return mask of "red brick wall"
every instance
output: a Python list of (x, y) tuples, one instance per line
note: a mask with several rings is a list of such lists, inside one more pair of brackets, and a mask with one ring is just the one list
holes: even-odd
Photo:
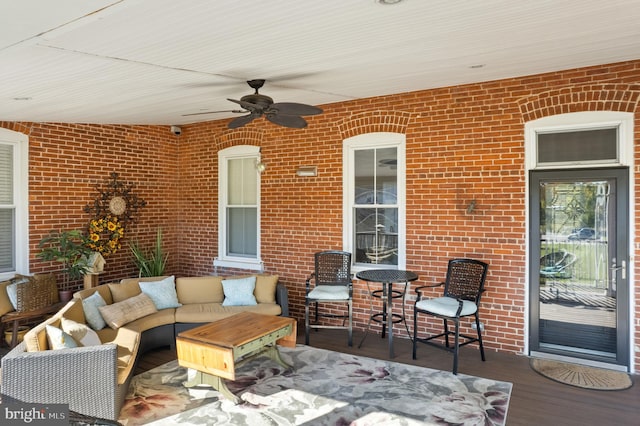
[[(107, 179), (111, 171), (119, 172), (122, 178), (135, 183), (141, 197), (149, 203), (128, 236), (152, 241), (157, 227), (162, 226), (170, 256), (169, 272), (181, 275), (211, 274), (217, 250), (217, 150), (240, 143), (260, 146), (267, 169), (262, 176), (262, 256), (267, 272), (277, 273), (289, 289), (292, 316), (303, 319), (304, 281), (313, 268), (313, 252), (342, 247), (342, 140), (347, 137), (373, 131), (399, 131), (407, 135), (407, 267), (421, 276), (411, 287), (442, 280), (449, 257), (469, 256), (491, 264), (481, 310), (488, 349), (519, 353), (525, 349), (525, 306), (527, 299), (525, 287), (525, 205), (524, 122), (549, 115), (584, 110), (612, 110), (638, 113), (640, 60), (524, 77), (323, 105), (324, 115), (308, 117), (308, 129), (285, 129), (260, 119), (241, 129), (229, 131), (225, 121), (186, 125), (180, 138), (172, 135), (167, 126), (120, 126), (5, 123), (1, 125), (30, 135), (30, 216), (32, 273), (50, 268), (35, 259), (33, 252), (41, 236), (52, 228), (83, 225), (89, 217), (81, 209), (94, 195), (93, 186)], [(109, 259), (101, 282), (135, 273), (124, 250)], [(369, 310), (364, 283), (355, 282), (354, 307), (357, 328), (365, 327)], [(319, 175), (310, 179), (295, 176), (298, 165), (317, 165)], [(640, 286), (635, 288), (635, 339), (640, 342)], [(640, 192), (634, 182), (635, 212), (639, 211)], [(475, 212), (467, 214), (465, 208), (472, 199), (477, 201)], [(636, 119), (635, 139), (640, 140), (640, 124)], [(635, 368), (640, 370), (640, 356), (635, 355)], [(634, 215), (635, 228), (640, 226), (639, 214)]]
[[(521, 353), (525, 346), (525, 306), (527, 299), (525, 291), (525, 205), (524, 122), (558, 113), (593, 110), (636, 111), (639, 91), (640, 61), (553, 73), (360, 100), (324, 106), (324, 114), (308, 118), (309, 128), (297, 130), (279, 128), (259, 119), (241, 130), (229, 131), (212, 123), (187, 126), (184, 135), (190, 150), (217, 149), (241, 143), (260, 146), (267, 169), (262, 176), (262, 255), (267, 271), (277, 273), (290, 290), (292, 316), (303, 319), (304, 281), (313, 268), (312, 258), (314, 251), (342, 247), (342, 141), (348, 137), (373, 131), (398, 131), (407, 135), (407, 268), (419, 272), (420, 280), (415, 285), (437, 282), (443, 278), (447, 260), (452, 257), (467, 256), (484, 260), (491, 264), (482, 309), (487, 348)], [(216, 238), (216, 175), (210, 177), (211, 203), (199, 211), (189, 211), (190, 219), (183, 218), (186, 227), (196, 229), (202, 216), (210, 218), (198, 228), (215, 252)], [(365, 283), (355, 282), (354, 310), (357, 328), (365, 327), (369, 312)], [(295, 170), (298, 165), (318, 165), (318, 176), (314, 178), (296, 177)], [(473, 214), (465, 214), (466, 205), (475, 198), (477, 205)], [(182, 251), (196, 253), (201, 249), (186, 242)], [(202, 265), (201, 273), (211, 271), (210, 254)], [(200, 182), (185, 179), (186, 188)], [(215, 168), (216, 156), (209, 157), (210, 165)]]
[(109, 181), (111, 172), (116, 172), (122, 180), (133, 184), (133, 192), (146, 201), (147, 205), (139, 211), (138, 221), (127, 228), (121, 250), (106, 258), (105, 272), (98, 278), (103, 282), (138, 274), (130, 259), (127, 241), (138, 240), (143, 247), (153, 244), (158, 226), (162, 228), (167, 250), (172, 252), (169, 261), (169, 272), (179, 271), (179, 257), (177, 253), (177, 220), (179, 171), (178, 164), (178, 139), (163, 126), (140, 126), (22, 123), (12, 123), (0, 122), (0, 126), (29, 135), (29, 205), (30, 265), (31, 273), (59, 270), (59, 265), (40, 261), (36, 256), (39, 240), (51, 230), (85, 229), (91, 215), (82, 211), (85, 205), (91, 203), (99, 195), (96, 186), (102, 188)]

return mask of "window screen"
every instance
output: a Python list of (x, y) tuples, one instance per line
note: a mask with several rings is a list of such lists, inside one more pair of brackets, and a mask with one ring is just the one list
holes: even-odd
[(16, 233), (15, 224), (14, 184), (13, 146), (6, 144), (0, 144), (0, 272), (5, 272), (15, 270), (15, 237)]

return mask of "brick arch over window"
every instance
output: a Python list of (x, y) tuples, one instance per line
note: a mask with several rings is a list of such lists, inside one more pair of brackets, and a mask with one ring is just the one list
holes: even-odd
[(523, 116), (524, 122), (530, 121), (549, 116), (575, 112), (592, 111), (604, 111), (635, 112), (640, 98), (640, 84), (595, 84), (593, 85), (567, 87), (548, 91), (520, 99), (518, 105)]
[(219, 150), (239, 145), (244, 145), (261, 146), (263, 138), (263, 131), (256, 129), (246, 129), (242, 128), (237, 130), (229, 131), (221, 135), (219, 141)]
[(389, 132), (406, 134), (407, 126), (413, 113), (401, 111), (374, 111), (372, 112), (366, 112), (350, 115), (337, 123), (338, 129), (342, 134), (342, 138), (345, 139), (362, 134), (377, 132)]
[(24, 123), (9, 122), (1, 121), (0, 122), (0, 128), (4, 128), (6, 129), (15, 131), (26, 135), (30, 135), (32, 128), (32, 127)]

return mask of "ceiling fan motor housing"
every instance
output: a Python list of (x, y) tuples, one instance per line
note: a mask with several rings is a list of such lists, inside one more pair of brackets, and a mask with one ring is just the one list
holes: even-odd
[(260, 94), (249, 94), (251, 95), (246, 95), (241, 98), (241, 101), (257, 105), (263, 110), (267, 108), (273, 104), (273, 99), (268, 96)]

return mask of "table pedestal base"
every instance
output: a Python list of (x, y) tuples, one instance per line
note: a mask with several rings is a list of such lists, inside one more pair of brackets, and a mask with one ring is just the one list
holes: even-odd
[[(206, 385), (211, 386), (225, 397), (230, 400), (235, 404), (239, 404), (241, 400), (227, 388), (225, 381), (222, 377), (195, 369), (188, 369), (195, 371), (195, 376), (182, 384), (186, 387), (192, 387), (202, 385)], [(282, 366), (286, 369), (292, 369), (293, 366), (285, 362), (280, 355), (277, 347), (274, 343), (273, 345), (265, 347), (235, 363), (236, 367), (258, 356), (265, 355)]]

